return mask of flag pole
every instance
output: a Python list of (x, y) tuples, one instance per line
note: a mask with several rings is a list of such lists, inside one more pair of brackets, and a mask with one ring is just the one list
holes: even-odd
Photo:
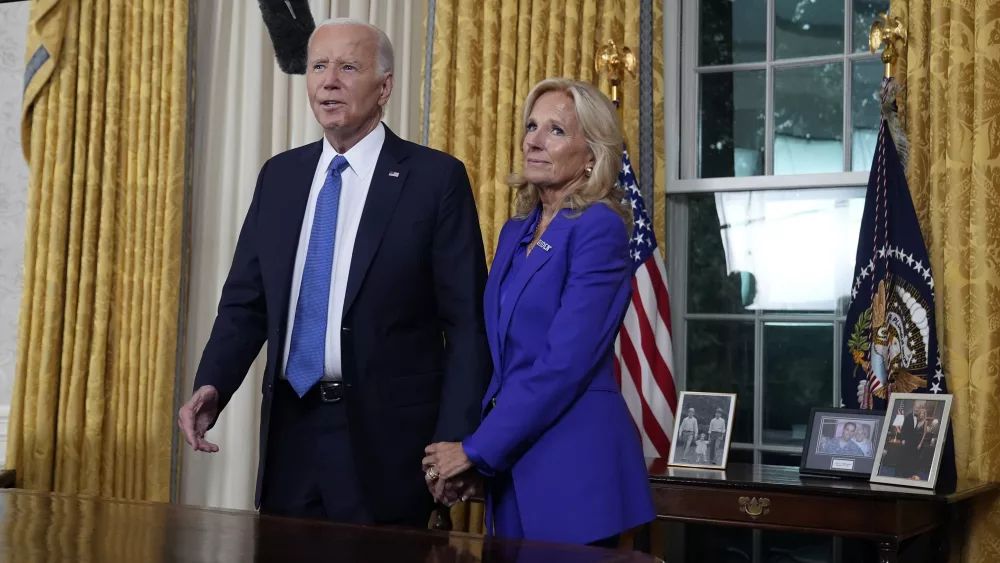
[(869, 34), (869, 45), (870, 51), (873, 55), (880, 47), (884, 47), (880, 57), (885, 66), (885, 78), (893, 78), (894, 66), (902, 49), (906, 47), (907, 39), (906, 28), (898, 17), (890, 17), (885, 13), (881, 13), (871, 26)]

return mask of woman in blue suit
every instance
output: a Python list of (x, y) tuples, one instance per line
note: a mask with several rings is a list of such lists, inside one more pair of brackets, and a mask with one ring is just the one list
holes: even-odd
[(617, 545), (619, 534), (655, 518), (641, 444), (614, 375), (614, 342), (631, 297), (631, 268), (627, 250), (633, 218), (617, 182), (621, 159), (622, 137), (616, 109), (606, 97), (590, 84), (563, 79), (548, 79), (535, 86), (524, 104), (524, 173), (509, 182), (516, 188), (516, 214), (502, 229), (484, 297), (486, 325), (495, 370), (483, 403), (483, 420), (477, 431), (460, 443), (439, 443), (428, 446), (424, 467), (433, 492), (441, 501), (448, 484), (464, 486), (473, 471), (486, 477), (488, 532), (507, 537), (612, 546)]

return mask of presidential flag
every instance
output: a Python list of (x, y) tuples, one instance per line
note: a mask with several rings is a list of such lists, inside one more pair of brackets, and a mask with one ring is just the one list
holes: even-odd
[[(895, 112), (895, 86), (890, 78), (883, 82), (882, 95), (883, 115), (870, 174), (858, 244), (851, 294), (851, 303), (847, 313), (842, 353), (841, 390), (843, 407), (886, 411), (888, 397), (893, 393), (946, 394), (947, 387), (939, 352), (935, 321), (935, 280), (905, 177), (904, 167), (894, 137), (905, 143)], [(948, 438), (942, 460), (942, 477), (954, 471), (954, 455)]]
[(616, 355), (615, 374), (631, 414), (641, 437), (646, 457), (668, 458), (677, 399), (673, 373), (669, 297), (664, 263), (658, 250), (655, 234), (633, 172), (627, 150), (623, 146), (622, 167), (619, 174), (619, 183), (626, 193), (626, 201), (632, 207), (634, 226), (629, 248), (632, 266), (632, 292), (631, 301), (616, 341), (615, 351)]

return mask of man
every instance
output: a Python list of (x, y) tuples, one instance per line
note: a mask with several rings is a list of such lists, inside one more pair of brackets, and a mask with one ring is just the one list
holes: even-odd
[(840, 436), (829, 440), (824, 443), (821, 453), (833, 455), (843, 455), (855, 457), (859, 457), (863, 455), (862, 451), (858, 445), (854, 442), (854, 436), (857, 428), (855, 423), (851, 422), (846, 422), (843, 427)]
[(899, 437), (901, 441), (896, 469), (897, 477), (906, 478), (913, 478), (919, 475), (919, 446), (924, 433), (924, 424), (926, 417), (926, 411), (921, 407), (915, 404), (911, 413), (905, 416)]
[(217, 317), (196, 375), (194, 396), (180, 409), (179, 422), (188, 443), (197, 451), (219, 451), (204, 436), (241, 383), (264, 342), (268, 344), (261, 417), (259, 460), (255, 504), (264, 513), (426, 527), (433, 504), (421, 467), (424, 447), (434, 442), (461, 440), (478, 428), (481, 399), (490, 376), (491, 364), (483, 323), (482, 298), (487, 274), (483, 242), (468, 176), (462, 163), (450, 156), (399, 139), (379, 121), (393, 86), (393, 54), (389, 39), (375, 27), (350, 20), (330, 20), (317, 26), (308, 47), (307, 87), (311, 108), (324, 131), (324, 140), (274, 156), (262, 168), (222, 294)]
[(721, 459), (718, 459), (721, 453), (722, 446), (726, 431), (726, 421), (723, 417), (722, 409), (717, 407), (714, 418), (710, 421), (709, 428), (709, 459), (712, 464), (721, 465)]
[(696, 417), (694, 408), (689, 408), (687, 417), (682, 420), (680, 428), (681, 435), (681, 439), (685, 446), (682, 456), (683, 459), (688, 459), (689, 450), (698, 431), (698, 422)]

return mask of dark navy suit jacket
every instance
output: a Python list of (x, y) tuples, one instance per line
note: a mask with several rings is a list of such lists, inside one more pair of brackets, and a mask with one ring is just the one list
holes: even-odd
[(494, 372), (482, 405), (485, 413), (492, 398), (497, 399), (477, 431), (463, 442), (477, 462), (496, 472), (511, 471), (524, 536), (530, 539), (587, 544), (653, 520), (654, 510), (641, 443), (614, 375), (614, 342), (632, 293), (628, 257), (628, 235), (622, 218), (604, 204), (594, 204), (581, 213), (560, 212), (552, 221), (513, 278), (501, 306), (500, 283), (519, 243), (537, 219), (538, 209), (526, 219), (511, 219), (503, 228), (485, 293), (484, 308)]
[[(464, 164), (449, 155), (401, 139), (386, 128), (386, 137), (376, 165), (358, 231), (347, 284), (342, 325), (342, 367), (352, 449), (370, 511), (377, 520), (394, 520), (414, 512), (414, 507), (433, 506), (420, 469), (426, 445), (440, 441), (459, 441), (476, 430), (480, 419), (480, 403), (491, 371), (481, 302), (487, 275), (483, 241), (471, 188)], [(268, 346), (262, 405), (256, 503), (259, 508), (274, 380), (282, 363), (293, 267), (309, 191), (322, 150), (321, 141), (273, 156), (262, 168), (220, 300), (217, 317), (200, 363), (193, 388), (212, 384), (218, 391), (223, 409), (237, 389), (266, 340)]]

